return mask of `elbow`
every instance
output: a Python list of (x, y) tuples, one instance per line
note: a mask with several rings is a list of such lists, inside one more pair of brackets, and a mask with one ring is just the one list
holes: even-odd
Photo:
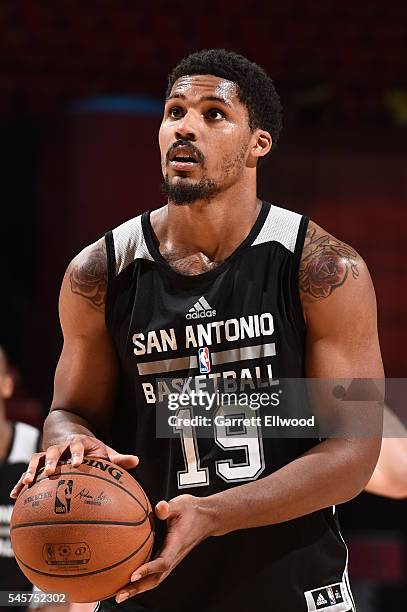
[(365, 475), (365, 473), (358, 474), (354, 471), (351, 479), (350, 477), (346, 486), (340, 499), (338, 499), (336, 503), (346, 503), (357, 497), (361, 493), (365, 490), (369, 480)]
[(378, 465), (378, 461), (380, 456), (382, 441), (381, 437), (380, 439), (373, 439), (364, 441), (364, 444), (361, 450), (360, 472), (361, 486), (360, 492), (364, 490), (370, 481)]
[(365, 489), (371, 480), (375, 470), (380, 451), (380, 441), (370, 441), (369, 445), (364, 445), (363, 448), (357, 447), (353, 459), (348, 466), (348, 473), (349, 475), (347, 497), (342, 501), (346, 502), (358, 496)]
[(359, 479), (357, 482), (353, 481), (352, 485), (348, 488), (347, 492), (343, 499), (339, 502), (342, 503), (346, 503), (357, 497), (361, 493), (365, 490), (366, 484), (365, 479)]

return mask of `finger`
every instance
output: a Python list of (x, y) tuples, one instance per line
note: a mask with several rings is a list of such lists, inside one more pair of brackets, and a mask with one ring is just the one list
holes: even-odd
[(62, 454), (66, 449), (68, 447), (68, 443), (60, 445), (53, 445), (48, 448), (45, 454), (45, 459), (44, 474), (47, 478), (54, 473), (58, 462)]
[(23, 483), (28, 485), (31, 484), (35, 477), (39, 464), (44, 461), (45, 453), (41, 452), (42, 453), (35, 453), (32, 457), (29, 464), (22, 481)]
[(155, 513), (157, 517), (161, 520), (165, 520), (168, 518), (170, 511), (170, 507), (168, 502), (164, 500), (162, 500), (156, 504), (155, 509)]
[(11, 491), (9, 496), (13, 499), (16, 499), (20, 493), (23, 488), (24, 488), (23, 479), (25, 475), (25, 471), (23, 473), (18, 481)]
[(116, 603), (120, 604), (121, 603), (126, 600), (131, 596), (134, 594), (130, 595), (130, 589), (128, 590), (121, 591), (116, 594)]
[(121, 603), (127, 599), (145, 591), (151, 590), (160, 584), (163, 575), (159, 574), (149, 576), (142, 580), (136, 585), (132, 584), (127, 585), (121, 589), (116, 594), (116, 602)]
[(135, 582), (140, 580), (152, 574), (161, 574), (169, 571), (170, 563), (168, 559), (160, 556), (147, 563), (142, 565), (134, 571), (131, 577), (131, 582)]
[(84, 454), (84, 445), (82, 441), (78, 440), (73, 442), (69, 445), (71, 457), (71, 464), (74, 468), (78, 466), (83, 462)]
[(126, 469), (130, 469), (136, 467), (139, 463), (139, 459), (136, 455), (122, 454), (109, 447), (106, 447), (108, 457), (111, 462), (116, 464)]

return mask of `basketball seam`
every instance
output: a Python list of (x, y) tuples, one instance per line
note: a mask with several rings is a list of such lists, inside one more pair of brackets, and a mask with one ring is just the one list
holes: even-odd
[[(152, 552), (154, 543), (152, 543), (152, 544), (142, 563), (142, 565), (145, 563), (150, 556)], [(115, 595), (115, 591), (105, 598), (103, 599), (108, 599), (114, 596)]]
[(115, 521), (93, 520), (83, 520), (61, 521), (41, 521), (29, 523), (22, 523), (14, 526), (10, 528), (10, 532), (16, 529), (34, 526), (62, 525), (72, 524), (89, 525), (99, 524), (102, 525), (136, 526), (139, 526), (145, 523), (148, 518), (148, 514), (142, 520), (137, 522)]
[(55, 578), (67, 579), (68, 578), (80, 578), (97, 574), (110, 570), (118, 566), (127, 561), (139, 552), (145, 545), (148, 541), (153, 532), (151, 529), (147, 537), (141, 545), (127, 557), (123, 559), (108, 567), (97, 570), (91, 572), (83, 573), (75, 575), (58, 575), (46, 572), (41, 571), (34, 568), (25, 563), (16, 554), (15, 556), (19, 563), (31, 571), (38, 574)]
[(140, 489), (142, 493), (147, 504), (147, 508), (148, 507), (149, 501), (147, 497), (145, 491), (144, 493), (144, 489), (140, 486)]

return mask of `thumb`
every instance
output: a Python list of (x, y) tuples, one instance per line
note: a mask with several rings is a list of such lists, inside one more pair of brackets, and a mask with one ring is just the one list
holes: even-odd
[(166, 500), (161, 500), (156, 504), (155, 509), (156, 516), (161, 520), (166, 520), (170, 513), (170, 509), (169, 504)]
[(136, 468), (139, 463), (139, 459), (136, 455), (124, 454), (119, 453), (110, 447), (106, 446), (107, 452), (108, 457), (111, 462), (116, 464), (126, 469)]

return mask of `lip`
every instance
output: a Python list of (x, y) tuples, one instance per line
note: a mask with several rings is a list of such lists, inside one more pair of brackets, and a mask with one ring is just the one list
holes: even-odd
[(175, 170), (182, 171), (189, 171), (194, 169), (198, 164), (194, 162), (189, 161), (183, 162), (173, 160), (169, 162), (170, 167)]
[(192, 159), (195, 163), (199, 163), (199, 157), (196, 151), (192, 148), (188, 146), (179, 144), (173, 148), (170, 152), (169, 157), (170, 162), (174, 161), (176, 157), (188, 157)]

